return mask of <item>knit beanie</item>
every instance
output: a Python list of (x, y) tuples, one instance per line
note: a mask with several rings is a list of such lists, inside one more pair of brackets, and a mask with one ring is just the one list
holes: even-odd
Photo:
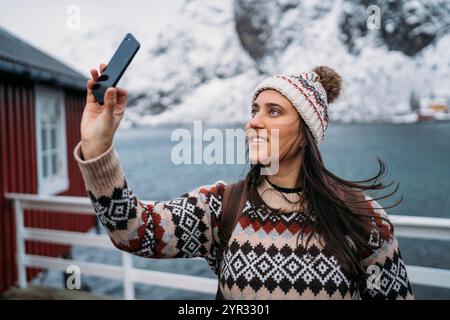
[(318, 145), (324, 140), (326, 130), (328, 126), (328, 104), (334, 101), (340, 95), (342, 79), (332, 68), (325, 66), (319, 66), (310, 71), (301, 73), (298, 75), (275, 75), (268, 78), (259, 83), (254, 91), (252, 98), (252, 106), (261, 91), (271, 89), (278, 91), (286, 97), (296, 109), (312, 133)]

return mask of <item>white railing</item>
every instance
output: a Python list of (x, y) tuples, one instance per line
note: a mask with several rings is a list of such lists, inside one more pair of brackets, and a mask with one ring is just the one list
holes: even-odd
[[(30, 240), (68, 245), (78, 245), (94, 247), (105, 249), (116, 249), (108, 237), (78, 232), (24, 227), (24, 209), (38, 210), (95, 215), (89, 198), (85, 197), (59, 196), (45, 196), (30, 194), (7, 193), (6, 198), (14, 201), (16, 222), (16, 231), (18, 279), (18, 286), (26, 289), (26, 267), (36, 267), (46, 269), (53, 269), (65, 271), (70, 265), (76, 264), (85, 275), (89, 275), (122, 280), (125, 299), (134, 299), (134, 284), (139, 283), (192, 291), (214, 294), (217, 289), (217, 280), (209, 278), (146, 270), (133, 267), (132, 255), (122, 251), (122, 265), (118, 266), (34, 255), (25, 253), (25, 240)], [(407, 216), (390, 215), (391, 221), (396, 226), (396, 236), (401, 237), (450, 241), (450, 219)], [(408, 265), (406, 266), (411, 283), (423, 285), (450, 289), (450, 270)]]

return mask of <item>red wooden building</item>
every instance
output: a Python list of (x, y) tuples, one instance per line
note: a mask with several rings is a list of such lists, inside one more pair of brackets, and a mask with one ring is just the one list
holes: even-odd
[[(5, 199), (5, 192), (57, 195), (86, 196), (83, 180), (72, 154), (73, 149), (80, 138), (80, 121), (85, 102), (86, 78), (71, 68), (28, 44), (0, 27), (0, 186), (0, 293), (16, 283), (17, 279), (14, 207), (12, 201)], [(41, 211), (32, 215), (26, 209), (25, 214), (25, 225), (30, 226), (83, 232), (89, 230), (95, 223), (94, 217), (67, 213), (59, 215)], [(32, 242), (26, 242), (26, 253), (50, 256), (60, 256), (69, 250), (69, 246)], [(28, 280), (35, 276), (39, 270), (27, 269)]]

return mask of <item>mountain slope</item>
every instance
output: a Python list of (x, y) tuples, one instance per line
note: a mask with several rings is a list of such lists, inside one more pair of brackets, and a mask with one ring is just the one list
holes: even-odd
[[(145, 34), (145, 30), (137, 37), (144, 44), (120, 84), (131, 91), (130, 104), (124, 122), (139, 124), (179, 123), (203, 120), (211, 123), (242, 122), (249, 118), (249, 101), (252, 90), (267, 75), (281, 73), (299, 73), (322, 63), (337, 69), (344, 79), (342, 96), (330, 107), (330, 120), (335, 121), (389, 121), (394, 115), (409, 112), (412, 91), (419, 97), (439, 96), (449, 99), (450, 43), (450, 5), (444, 0), (389, 1), (341, 0), (306, 1), (290, 0), (263, 1), (259, 0), (225, 0), (221, 1), (189, 0), (181, 7), (178, 18), (169, 25), (155, 38)], [(95, 48), (96, 38), (108, 34), (115, 39), (102, 49), (112, 52), (120, 40), (116, 36), (126, 32), (106, 26), (96, 34), (91, 33), (84, 38), (67, 41), (65, 55), (86, 68), (86, 60), (93, 61), (94, 57), (84, 53)], [(367, 6), (374, 3), (381, 8), (381, 29), (369, 30), (366, 24), (367, 18), (373, 13), (367, 12)]]

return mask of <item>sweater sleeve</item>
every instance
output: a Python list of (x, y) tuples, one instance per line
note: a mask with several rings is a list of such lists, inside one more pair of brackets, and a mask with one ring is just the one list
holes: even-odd
[(380, 207), (379, 203), (368, 196), (365, 197), (370, 200), (374, 215), (371, 222), (379, 227), (373, 229), (370, 235), (369, 242), (370, 253), (361, 261), (367, 272), (367, 277), (366, 281), (362, 282), (359, 289), (361, 299), (368, 300), (392, 300), (403, 299), (407, 300), (414, 299), (406, 268), (402, 258), (399, 246), (397, 239), (388, 222), (380, 218), (384, 218), (390, 221), (388, 215), (384, 209)]
[(225, 184), (221, 182), (197, 188), (174, 199), (166, 201), (142, 201), (137, 198), (125, 179), (123, 170), (120, 164), (118, 155), (113, 146), (96, 158), (88, 160), (83, 159), (80, 141), (74, 150), (74, 156), (77, 162), (84, 180), (86, 190), (96, 214), (104, 226), (114, 245), (118, 248), (136, 255), (151, 258), (182, 258), (203, 257), (215, 273), (218, 273), (217, 245), (218, 241), (218, 223), (221, 212), (221, 202)]

